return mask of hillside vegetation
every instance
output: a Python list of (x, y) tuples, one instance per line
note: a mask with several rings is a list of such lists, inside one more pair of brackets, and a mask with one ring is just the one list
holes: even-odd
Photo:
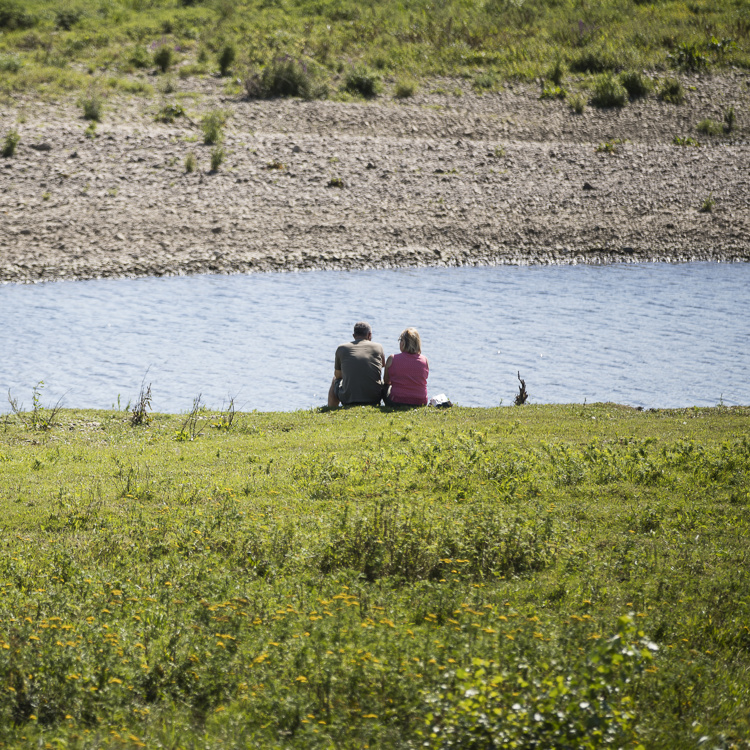
[(659, 0), (653, 3), (642, 0), (487, 0), (483, 2), (411, 0), (407, 2), (337, 0), (0, 0), (0, 89), (6, 94), (22, 91), (56, 94), (68, 89), (81, 90), (93, 84), (139, 93), (149, 93), (148, 75), (175, 72), (187, 78), (217, 73), (246, 81), (258, 77), (264, 85), (248, 87), (251, 94), (320, 96), (375, 95), (383, 79), (395, 80), (405, 96), (413, 89), (415, 79), (427, 76), (461, 76), (471, 78), (479, 90), (493, 88), (506, 79), (548, 78), (557, 86), (565, 71), (593, 76), (617, 72), (675, 69), (702, 71), (730, 66), (750, 67), (750, 21), (745, 0)]
[(747, 407), (642, 412), (610, 404), (394, 412), (370, 408), (273, 414), (196, 411), (183, 417), (122, 412), (52, 411), (35, 402), (33, 410), (4, 416), (0, 428), (0, 504), (3, 544), (0, 554), (0, 747), (148, 748), (447, 748), (750, 747), (747, 707), (750, 703), (750, 439)]

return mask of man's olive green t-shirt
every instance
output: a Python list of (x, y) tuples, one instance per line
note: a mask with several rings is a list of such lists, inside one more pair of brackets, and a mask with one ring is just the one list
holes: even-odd
[(354, 341), (341, 345), (337, 348), (335, 356), (335, 369), (342, 371), (342, 382), (339, 394), (342, 404), (361, 403), (376, 403), (380, 401), (382, 394), (382, 384), (381, 369), (385, 363), (384, 351), (381, 345), (366, 339), (355, 339)]

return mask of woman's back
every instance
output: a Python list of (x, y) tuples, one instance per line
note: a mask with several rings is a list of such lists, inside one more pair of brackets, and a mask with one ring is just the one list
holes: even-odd
[(426, 405), (428, 401), (427, 388), (427, 380), (429, 372), (429, 365), (427, 360), (423, 355), (402, 352), (393, 356), (389, 369), (389, 376), (391, 387), (389, 396), (390, 400), (397, 403), (413, 405)]

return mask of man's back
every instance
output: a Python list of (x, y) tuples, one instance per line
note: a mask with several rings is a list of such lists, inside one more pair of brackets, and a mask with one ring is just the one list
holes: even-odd
[(335, 358), (335, 369), (342, 372), (342, 382), (339, 391), (340, 400), (343, 404), (362, 403), (378, 403), (382, 395), (382, 385), (381, 370), (385, 360), (383, 347), (379, 344), (364, 338), (358, 338), (350, 342), (339, 346), (336, 351)]

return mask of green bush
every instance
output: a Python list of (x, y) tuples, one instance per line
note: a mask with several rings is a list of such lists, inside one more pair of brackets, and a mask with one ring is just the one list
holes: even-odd
[(67, 5), (55, 10), (55, 24), (56, 28), (66, 31), (70, 31), (73, 27), (77, 25), (82, 18), (84, 14), (83, 8)]
[(377, 96), (380, 90), (380, 77), (365, 67), (356, 67), (348, 72), (345, 77), (344, 88), (347, 92), (367, 98), (373, 98)]
[(160, 69), (162, 73), (166, 73), (172, 65), (174, 61), (174, 51), (169, 45), (161, 45), (155, 52), (153, 56), (154, 65)]
[(276, 58), (260, 72), (254, 72), (247, 75), (244, 84), (247, 97), (263, 99), (282, 97), (299, 97), (305, 99), (311, 99), (314, 95), (313, 79), (306, 65), (291, 57)]
[(25, 9), (25, 4), (19, 0), (0, 0), (0, 27), (12, 31), (18, 29), (25, 29), (32, 28), (38, 24), (39, 18)]
[(646, 96), (651, 92), (653, 85), (649, 78), (638, 71), (632, 71), (621, 74), (620, 81), (627, 92), (628, 96), (632, 99), (642, 98)]
[(236, 47), (232, 44), (227, 44), (222, 49), (218, 57), (218, 62), (221, 76), (226, 76), (236, 59), (237, 54)]
[(702, 69), (708, 66), (708, 57), (695, 43), (687, 42), (681, 42), (677, 47), (676, 53), (672, 56), (677, 65), (684, 69), (693, 71)]
[(592, 104), (601, 108), (622, 107), (626, 104), (627, 98), (627, 91), (617, 78), (610, 74), (599, 77), (596, 83), (592, 97)]
[(142, 45), (138, 45), (133, 48), (128, 59), (129, 63), (136, 68), (142, 69), (147, 68), (151, 65), (152, 60), (146, 48)]
[(682, 104), (685, 99), (685, 94), (683, 86), (677, 79), (671, 78), (666, 78), (659, 90), (659, 99), (667, 103), (678, 105)]
[(23, 66), (22, 61), (16, 56), (7, 55), (0, 57), (0, 72), (13, 73), (17, 73)]
[(7, 158), (14, 156), (16, 149), (21, 138), (19, 133), (13, 128), (6, 136), (2, 150), (2, 157)]

